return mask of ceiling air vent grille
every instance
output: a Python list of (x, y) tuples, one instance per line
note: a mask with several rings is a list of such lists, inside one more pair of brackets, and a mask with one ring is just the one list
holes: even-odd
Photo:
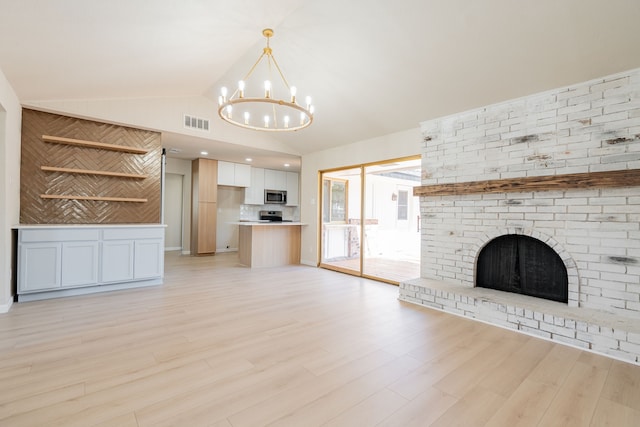
[(191, 115), (185, 114), (183, 123), (185, 128), (199, 130), (208, 132), (210, 127), (210, 123), (209, 119), (200, 118)]

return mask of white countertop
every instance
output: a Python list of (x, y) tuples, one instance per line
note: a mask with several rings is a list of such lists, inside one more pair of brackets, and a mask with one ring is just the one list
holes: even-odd
[(12, 227), (14, 229), (50, 229), (52, 228), (59, 229), (96, 228), (147, 228), (166, 227), (166, 224), (156, 224), (143, 223), (139, 224), (19, 224)]
[(232, 222), (229, 224), (244, 226), (300, 226), (307, 225), (306, 223), (296, 222), (272, 222), (265, 220), (257, 220), (255, 221), (242, 221)]

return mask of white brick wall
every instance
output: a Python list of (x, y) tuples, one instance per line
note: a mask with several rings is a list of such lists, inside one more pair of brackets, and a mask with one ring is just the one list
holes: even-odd
[[(455, 196), (423, 197), (421, 203), (422, 231), (422, 277), (432, 278), (474, 285), (475, 263), (479, 250), (493, 238), (503, 234), (524, 234), (550, 242), (570, 270), (570, 305), (601, 309), (640, 319), (640, 187), (629, 188), (597, 189)], [(629, 72), (507, 102), (423, 123), (423, 185), (638, 168), (640, 163), (640, 69)]]
[[(569, 306), (601, 310), (640, 321), (640, 187), (619, 188), (427, 197), (421, 197), (422, 243), (421, 277), (446, 281), (472, 287), (475, 282), (475, 264), (480, 250), (492, 239), (504, 234), (525, 234), (547, 242), (563, 259), (569, 273)], [(640, 69), (421, 123), (424, 138), (422, 159), (423, 185), (631, 169), (640, 169)], [(564, 336), (557, 331), (538, 326), (539, 333)], [(606, 346), (612, 343), (590, 340), (590, 346)], [(564, 337), (580, 341), (579, 336)]]

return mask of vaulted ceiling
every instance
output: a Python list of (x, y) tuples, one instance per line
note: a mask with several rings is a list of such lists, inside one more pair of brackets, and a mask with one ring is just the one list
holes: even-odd
[[(212, 107), (206, 110), (213, 129), (205, 135), (179, 131), (177, 127), (158, 125), (167, 146), (181, 147), (184, 158), (195, 157), (202, 147), (216, 147), (230, 159), (254, 153), (293, 159), (303, 154), (417, 127), (421, 121), (622, 71), (640, 67), (640, 2), (636, 0), (406, 0), (394, 1), (372, 0), (55, 0), (0, 0), (0, 66), (23, 104), (54, 109), (73, 103), (111, 102), (117, 105), (159, 99), (158, 104), (184, 99)], [(313, 126), (296, 133), (267, 135), (230, 126), (217, 117), (215, 107), (220, 86), (233, 86), (247, 72), (264, 47), (263, 27), (276, 30), (270, 46), (288, 80), (297, 86), (301, 95), (313, 95), (316, 112)], [(177, 123), (187, 112), (176, 106)], [(153, 116), (153, 101), (148, 108)]]

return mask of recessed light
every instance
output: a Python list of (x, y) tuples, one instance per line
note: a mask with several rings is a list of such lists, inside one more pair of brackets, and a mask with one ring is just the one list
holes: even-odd
[(200, 154), (203, 155), (208, 155), (208, 152), (206, 151), (201, 151)]
[(245, 158), (245, 161), (250, 162), (252, 162), (253, 159), (251, 158)]
[(289, 163), (285, 163), (284, 166), (285, 167), (290, 167), (290, 164)]

